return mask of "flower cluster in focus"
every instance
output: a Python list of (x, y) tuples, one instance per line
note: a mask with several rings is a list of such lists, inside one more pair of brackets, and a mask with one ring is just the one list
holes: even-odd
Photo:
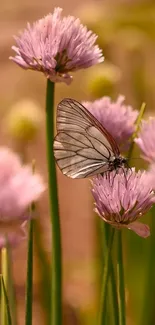
[(103, 97), (93, 102), (83, 102), (83, 104), (108, 131), (114, 138), (120, 147), (121, 145), (125, 151), (125, 149), (127, 149), (129, 143), (129, 139), (133, 133), (135, 129), (135, 122), (137, 118), (138, 114), (138, 110), (133, 110), (131, 106), (127, 106), (123, 103), (125, 98), (123, 97), (125, 96), (119, 96), (117, 100), (113, 103), (110, 97)]
[(19, 37), (15, 37), (16, 45), (12, 47), (16, 54), (15, 57), (10, 58), (24, 69), (30, 69), (43, 72), (51, 81), (55, 82), (62, 81), (68, 84), (71, 82), (72, 78), (69, 74), (69, 72), (84, 68), (87, 68), (95, 64), (103, 61), (102, 52), (97, 45), (94, 45), (97, 37), (92, 31), (88, 31), (86, 27), (81, 24), (79, 19), (77, 19), (73, 16), (61, 17), (62, 9), (60, 8), (55, 8), (54, 12), (35, 22), (32, 26), (28, 24), (26, 29), (20, 33)]
[(148, 226), (136, 220), (143, 216), (152, 206), (155, 201), (155, 196), (152, 190), (152, 185), (146, 171), (141, 171), (135, 172), (135, 168), (124, 172), (120, 171), (117, 175), (115, 171), (107, 175), (100, 175), (94, 178), (92, 182), (92, 193), (95, 200), (96, 211), (103, 220), (108, 223), (117, 228), (121, 228), (125, 227), (132, 230), (140, 236), (145, 238), (150, 235), (150, 231)]

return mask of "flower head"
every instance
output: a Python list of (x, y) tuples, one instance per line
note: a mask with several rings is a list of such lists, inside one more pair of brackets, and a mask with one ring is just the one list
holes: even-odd
[(93, 102), (83, 102), (83, 104), (100, 122), (114, 138), (118, 144), (119, 145), (120, 145), (124, 148), (126, 148), (130, 138), (135, 129), (135, 125), (134, 124), (138, 115), (138, 111), (132, 109), (132, 108), (133, 107), (124, 105), (124, 98), (123, 96), (119, 96), (117, 100), (113, 103), (109, 97), (103, 97), (100, 99), (96, 100)]
[(155, 196), (150, 183), (150, 179), (145, 171), (136, 173), (134, 169), (129, 170), (124, 174), (121, 170), (117, 175), (114, 171), (107, 175), (99, 176), (95, 177), (92, 182), (92, 193), (95, 199), (96, 211), (103, 220), (108, 223), (117, 228), (121, 228), (125, 227), (132, 230), (140, 236), (145, 238), (150, 235), (150, 231), (148, 226), (137, 221), (137, 220), (149, 210), (155, 201)]
[(81, 24), (79, 19), (77, 19), (73, 16), (61, 17), (62, 9), (60, 8), (55, 8), (54, 12), (35, 22), (32, 26), (28, 24), (26, 29), (20, 33), (19, 37), (15, 37), (17, 46), (13, 46), (12, 48), (16, 53), (15, 57), (10, 58), (24, 69), (30, 69), (43, 72), (52, 82), (63, 81), (70, 84), (72, 78), (69, 74), (69, 72), (84, 68), (86, 68), (103, 61), (102, 52), (97, 45), (93, 45), (98, 37), (91, 31), (88, 31), (86, 27)]
[(3, 242), (5, 242), (4, 238), (7, 234), (7, 236), (10, 241), (18, 241), (15, 235), (15, 230), (23, 232), (22, 224), (27, 220), (28, 220), (32, 217), (28, 209), (31, 203), (39, 198), (45, 188), (42, 181), (41, 177), (37, 174), (32, 174), (32, 169), (27, 166), (22, 166), (20, 161), (18, 157), (10, 150), (6, 148), (1, 148), (0, 151), (0, 247)]
[(155, 117), (150, 117), (148, 121), (142, 121), (141, 128), (137, 138), (134, 140), (140, 148), (142, 151), (142, 157), (146, 160), (150, 162), (155, 162)]

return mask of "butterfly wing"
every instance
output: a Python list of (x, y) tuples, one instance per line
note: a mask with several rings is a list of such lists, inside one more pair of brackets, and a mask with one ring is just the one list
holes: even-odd
[(57, 163), (62, 172), (69, 177), (74, 178), (83, 178), (93, 176), (93, 175), (107, 171), (109, 167), (109, 161), (116, 157), (120, 154), (119, 149), (115, 141), (112, 137), (85, 107), (78, 102), (72, 99), (66, 98), (59, 103), (57, 111), (57, 129), (58, 133), (55, 138), (54, 143), (54, 155)]

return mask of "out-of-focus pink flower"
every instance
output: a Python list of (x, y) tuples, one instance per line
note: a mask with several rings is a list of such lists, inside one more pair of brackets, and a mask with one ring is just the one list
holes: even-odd
[(132, 170), (128, 170), (124, 172), (120, 171), (117, 175), (115, 171), (107, 175), (99, 176), (95, 177), (92, 182), (92, 193), (94, 197), (96, 206), (95, 210), (104, 221), (108, 223), (117, 228), (123, 228), (125, 227), (132, 230), (137, 234), (142, 237), (146, 238), (150, 235), (150, 231), (148, 226), (138, 221), (137, 220), (143, 216), (151, 207), (155, 201), (155, 196), (151, 186), (150, 179), (145, 171), (142, 172), (140, 171), (136, 173), (134, 167)]
[(137, 138), (136, 137), (134, 141), (135, 141), (142, 151), (142, 157), (146, 160), (150, 162), (155, 162), (155, 117), (150, 117), (147, 122), (143, 120), (141, 124), (141, 128)]
[(84, 68), (87, 68), (95, 64), (103, 61), (102, 52), (97, 45), (94, 45), (97, 37), (92, 31), (88, 31), (86, 27), (81, 24), (79, 19), (77, 19), (73, 16), (61, 17), (62, 9), (60, 8), (55, 8), (54, 12), (35, 22), (32, 26), (28, 24), (26, 29), (20, 33), (19, 37), (15, 37), (17, 46), (13, 46), (12, 48), (16, 53), (15, 57), (10, 58), (24, 69), (30, 69), (43, 72), (51, 81), (56, 82), (62, 81), (69, 84), (73, 78), (69, 74), (69, 72)]
[(10, 223), (0, 223), (1, 230), (0, 233), (0, 249), (4, 247), (9, 243), (9, 245), (14, 247), (21, 243), (21, 241), (26, 239), (27, 236), (26, 231), (27, 233), (26, 226), (27, 222), (25, 222), (22, 224), (21, 225), (18, 221), (17, 223), (13, 222), (12, 224)]
[(135, 129), (135, 124), (134, 124), (136, 120), (138, 115), (138, 111), (133, 109), (131, 106), (124, 105), (124, 101), (125, 97), (123, 96), (119, 96), (117, 100), (114, 102), (112, 102), (111, 98), (107, 97), (103, 97), (93, 102), (84, 102), (82, 103), (100, 122), (109, 132), (114, 138), (118, 144), (119, 145), (123, 147), (123, 149), (127, 149), (129, 143), (129, 139), (133, 133)]
[(149, 165), (149, 169), (147, 171), (148, 176), (150, 180), (150, 184), (151, 184), (154, 191), (155, 191), (155, 163), (153, 163)]
[(22, 166), (20, 161), (17, 155), (13, 153), (10, 149), (1, 147), (0, 152), (0, 247), (2, 247), (2, 243), (5, 243), (5, 237), (7, 237), (10, 242), (17, 242), (19, 239), (15, 236), (15, 232), (24, 233), (23, 228), (23, 223), (33, 217), (32, 216), (29, 210), (30, 204), (34, 201), (38, 200), (41, 195), (45, 189), (45, 187), (41, 178), (38, 174), (32, 174), (32, 168), (27, 166)]

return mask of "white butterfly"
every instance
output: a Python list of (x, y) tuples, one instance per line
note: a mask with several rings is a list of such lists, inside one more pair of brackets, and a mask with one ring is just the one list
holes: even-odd
[(126, 158), (122, 157), (117, 144), (114, 139), (109, 133), (91, 113), (81, 104), (75, 100), (69, 98), (65, 98), (59, 103), (57, 109), (57, 134), (55, 138), (53, 147), (54, 151), (54, 155), (58, 166), (64, 175), (73, 178), (83, 178), (92, 176), (96, 174), (101, 174), (109, 171), (116, 170), (126, 164)]

